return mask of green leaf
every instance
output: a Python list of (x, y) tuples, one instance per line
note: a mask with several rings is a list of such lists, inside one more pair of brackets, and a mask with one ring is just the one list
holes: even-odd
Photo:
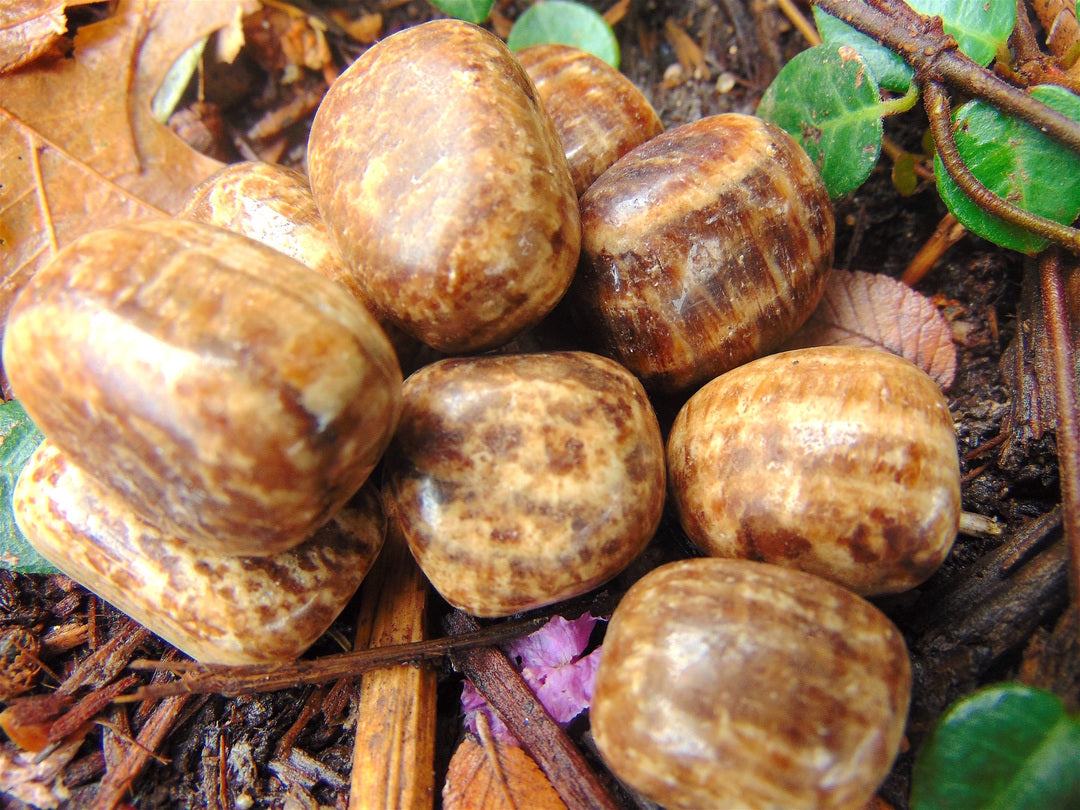
[(1003, 51), (1016, 21), (1017, 6), (1013, 0), (984, 0), (980, 2), (969, 0), (907, 0), (909, 6), (922, 14), (942, 17), (944, 31), (955, 37), (962, 52), (983, 66), (990, 65), (999, 51)]
[(478, 24), (487, 20), (496, 0), (429, 0), (432, 4), (444, 13), (452, 17), (465, 21)]
[(1080, 720), (1067, 715), (1061, 701), (1051, 693), (1017, 684), (1002, 684), (988, 687), (953, 705), (945, 714), (918, 755), (913, 770), (911, 810), (1065, 810), (1080, 807)]
[(783, 128), (800, 143), (817, 166), (831, 197), (836, 198), (852, 191), (864, 182), (877, 162), (883, 137), (882, 112), (878, 86), (865, 61), (850, 47), (824, 44), (801, 52), (786, 64), (766, 91), (757, 110), (758, 116)]
[(11, 500), (16, 481), (30, 456), (43, 439), (43, 435), (29, 417), (19, 402), (12, 400), (0, 405), (0, 568), (6, 568), (25, 573), (56, 573), (57, 569), (30, 546), (15, 522)]
[[(955, 111), (953, 130), (957, 148), (965, 164), (980, 182), (998, 196), (1025, 210), (1063, 224), (1070, 224), (1080, 213), (1080, 156), (1023, 121), (1005, 115), (984, 102), (974, 100)], [(935, 169), (939, 194), (953, 215), (969, 230), (1001, 246), (1032, 254), (1045, 248), (1049, 241), (987, 213), (966, 196), (946, 172), (940, 158), (935, 156)], [(1074, 120), (1080, 121), (1080, 98), (1057, 85), (1043, 85), (1032, 89), (1031, 95)]]
[(618, 43), (613, 31), (600, 14), (590, 8), (579, 3), (566, 0), (548, 0), (536, 3), (525, 11), (516, 21), (507, 40), (508, 45), (514, 52), (536, 44), (559, 43), (572, 46), (593, 54), (617, 68), (620, 58)]
[(880, 86), (888, 90), (902, 93), (907, 91), (913, 79), (914, 72), (900, 56), (875, 40), (825, 12), (815, 5), (812, 10), (819, 33), (826, 44), (837, 46), (846, 45), (855, 49), (866, 61)]

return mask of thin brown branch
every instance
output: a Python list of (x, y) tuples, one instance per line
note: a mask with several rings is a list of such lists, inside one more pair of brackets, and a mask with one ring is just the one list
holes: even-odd
[(923, 86), (924, 102), (938, 153), (949, 175), (966, 195), (982, 209), (999, 218), (1059, 244), (1074, 253), (1080, 253), (1080, 231), (1060, 224), (1023, 210), (1001, 198), (985, 187), (965, 166), (953, 139), (949, 99), (943, 86), (938, 81), (927, 81)]
[(876, 0), (872, 5), (856, 0), (813, 0), (819, 7), (880, 42), (900, 55), (913, 68), (920, 83), (941, 82), (972, 97), (983, 99), (999, 109), (1030, 123), (1075, 151), (1080, 152), (1080, 124), (1023, 92), (971, 60), (957, 50), (955, 40), (941, 29), (940, 18), (928, 18), (921, 16), (900, 0)]
[(966, 234), (966, 230), (950, 212), (941, 221), (931, 236), (923, 245), (905, 269), (901, 277), (901, 281), (910, 286), (914, 286), (920, 282), (947, 250), (958, 242)]
[(291, 663), (242, 666), (203, 665), (178, 661), (181, 666), (154, 661), (133, 661), (130, 667), (141, 670), (156, 670), (163, 667), (183, 673), (178, 681), (139, 688), (134, 693), (117, 698), (117, 702), (131, 702), (182, 694), (205, 694), (214, 693), (231, 696), (269, 691), (357, 676), (369, 670), (440, 658), (454, 651), (490, 646), (536, 631), (549, 619), (547, 615), (500, 624), (460, 636), (379, 647)]
[(802, 35), (811, 46), (821, 45), (822, 40), (815, 27), (801, 12), (793, 0), (778, 0), (777, 5), (792, 24)]
[(1072, 340), (1062, 274), (1062, 261), (1060, 252), (1051, 250), (1044, 255), (1040, 263), (1042, 303), (1051, 350), (1057, 402), (1056, 440), (1057, 444), (1064, 530), (1070, 553), (1070, 585), (1074, 602), (1080, 599), (1080, 412), (1077, 401), (1076, 348)]
[(113, 767), (109, 769), (94, 799), (91, 810), (111, 810), (120, 804), (135, 778), (155, 752), (176, 722), (184, 705), (191, 699), (187, 694), (163, 700), (139, 732), (134, 744), (129, 744), (123, 758)]

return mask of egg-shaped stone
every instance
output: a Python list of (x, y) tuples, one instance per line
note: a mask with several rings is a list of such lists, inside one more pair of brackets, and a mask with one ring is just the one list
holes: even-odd
[(318, 109), (309, 140), (309, 178), (319, 209), (377, 313), (434, 348), (451, 354), (495, 347), (539, 322), (562, 297), (572, 278), (579, 254), (580, 228), (576, 196), (561, 142), (531, 80), (501, 40), (480, 28), (460, 21), (439, 20), (397, 32), (368, 50), (335, 81)]
[(11, 312), (4, 343), (5, 366), (17, 397), (40, 429), (75, 464), (121, 497), (147, 522), (209, 550), (248, 555), (274, 554), (301, 543), (331, 517), (364, 483), (389, 441), (401, 406), (401, 372), (387, 338), (367, 309), (341, 287), (277, 251), (239, 235), (197, 222), (157, 220), (123, 225), (89, 234), (68, 245), (24, 287)]
[(382, 548), (386, 526), (378, 491), (370, 483), (305, 543), (287, 551), (259, 558), (212, 552), (162, 531), (141, 519), (120, 497), (74, 466), (48, 439), (32, 455), (18, 481), (13, 496), (13, 511), (19, 527), (35, 549), (64, 573), (200, 662), (230, 664), (290, 662), (308, 648), (330, 625), (351, 598)]
[(905, 359), (877, 349), (834, 346), (798, 350), (767, 356), (726, 373), (701, 388), (681, 409), (669, 434), (667, 451), (671, 489), (684, 530), (703, 551), (714, 556), (747, 558), (807, 570), (866, 595), (899, 592), (920, 584), (938, 568), (950, 551), (958, 530), (960, 507), (960, 470), (954, 430), (947, 403), (939, 387), (928, 375)]
[(648, 388), (663, 391), (687, 391), (734, 367), (775, 349), (808, 318), (822, 295), (835, 247), (833, 210), (824, 183), (806, 153), (786, 132), (757, 118), (737, 113), (705, 118), (662, 133), (623, 156), (592, 184), (580, 201), (583, 237), (581, 265), (568, 299), (580, 328), (592, 337), (598, 352), (616, 359), (640, 377)]
[(576, 191), (579, 196), (619, 157), (663, 131), (663, 125), (645, 95), (623, 74), (603, 60), (587, 52), (565, 44), (553, 43), (530, 46), (515, 54), (534, 82), (560, 136), (568, 160)]
[(420, 567), (447, 602), (477, 616), (504, 616), (582, 594), (617, 574), (646, 547), (659, 522), (665, 495), (663, 448), (656, 417), (639, 381), (611, 360), (580, 351), (441, 360), (416, 372), (406, 380), (404, 413), (386, 458), (385, 489), (395, 505), (390, 518), (398, 523)]
[(901, 633), (877, 608), (846, 589), (815, 576), (769, 564), (738, 560), (698, 558), (663, 565), (636, 582), (617, 606), (606, 633), (590, 711), (591, 728), (600, 754), (618, 777), (650, 799), (672, 810), (775, 810), (779, 808), (861, 810), (888, 773), (901, 744), (911, 689), (911, 666)]
[[(193, 190), (176, 216), (217, 226), (249, 237), (301, 262), (318, 273), (342, 285), (362, 303), (371, 308), (353, 270), (342, 258), (319, 212), (305, 175), (284, 166), (254, 161), (229, 164), (209, 177)], [(386, 333), (402, 365), (409, 365), (419, 348), (416, 341), (400, 331), (389, 320), (380, 320), (380, 325)]]

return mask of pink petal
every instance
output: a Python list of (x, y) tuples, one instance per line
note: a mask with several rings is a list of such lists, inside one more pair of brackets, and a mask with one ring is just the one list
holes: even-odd
[(558, 666), (568, 664), (580, 656), (587, 646), (594, 626), (599, 620), (587, 612), (577, 619), (569, 621), (561, 616), (555, 616), (539, 630), (524, 638), (515, 640), (508, 645), (508, 655), (522, 666)]
[(524, 678), (544, 706), (556, 721), (563, 725), (567, 724), (590, 705), (597, 666), (600, 659), (600, 647), (594, 652), (572, 664), (556, 667), (539, 666), (535, 667), (524, 667), (522, 673)]
[(487, 719), (492, 738), (504, 743), (520, 747), (520, 743), (504, 724), (500, 716), (475, 688), (471, 681), (465, 680), (461, 700), (464, 716), (463, 722), (467, 732), (479, 736), (477, 721), (477, 715), (484, 714)]

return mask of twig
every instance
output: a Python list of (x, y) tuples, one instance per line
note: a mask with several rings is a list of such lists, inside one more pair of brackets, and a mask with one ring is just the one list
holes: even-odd
[[(579, 809), (617, 810), (617, 805), (579, 751), (532, 693), (526, 683), (501, 650), (490, 648), (452, 654), (451, 658), (456, 668), (468, 677), (477, 689), (499, 713), (508, 728), (521, 742), (524, 749), (537, 763), (568, 807)], [(457, 610), (449, 618), (450, 632), (466, 634), (476, 627), (475, 619)]]
[(110, 682), (129, 661), (136, 648), (149, 638), (149, 631), (131, 620), (125, 620), (118, 625), (111, 638), (80, 663), (76, 669), (56, 691), (57, 695), (65, 696), (72, 695), (83, 686), (94, 686)]
[(1058, 243), (1074, 253), (1080, 253), (1080, 230), (1071, 228), (1021, 209), (998, 196), (984, 186), (968, 169), (963, 162), (952, 135), (950, 104), (943, 86), (938, 81), (927, 81), (923, 86), (925, 106), (938, 153), (949, 175), (966, 195), (981, 208), (994, 216)]
[(178, 662), (169, 665), (156, 661), (132, 661), (131, 668), (141, 670), (156, 670), (163, 667), (172, 671), (183, 673), (179, 681), (143, 687), (130, 694), (119, 697), (115, 702), (131, 702), (182, 694), (203, 694), (216, 693), (229, 696), (257, 693), (357, 676), (369, 670), (437, 659), (454, 651), (489, 646), (536, 631), (548, 620), (549, 616), (539, 616), (530, 619), (504, 623), (456, 637), (393, 645), (323, 657), (313, 660), (271, 665), (230, 666), (198, 664), (194, 662)]
[(821, 44), (822, 40), (816, 29), (806, 18), (792, 0), (778, 0), (777, 5), (792, 24), (802, 35), (806, 39), (810, 46), (815, 46)]
[(108, 771), (100, 786), (90, 810), (111, 810), (119, 805), (132, 782), (171, 729), (185, 704), (190, 698), (189, 694), (167, 698), (162, 701), (138, 734), (134, 745), (130, 746), (122, 760)]
[(872, 6), (857, 0), (813, 0), (819, 7), (890, 48), (910, 64), (921, 80), (942, 82), (971, 96), (984, 99), (1000, 109), (1026, 121), (1075, 151), (1080, 152), (1080, 124), (1002, 80), (958, 51), (954, 39), (942, 31), (939, 18), (928, 18), (921, 16), (900, 0), (876, 0)]
[(907, 266), (901, 277), (901, 281), (910, 286), (914, 286), (919, 283), (948, 249), (959, 241), (967, 232), (963, 225), (959, 223), (950, 212), (941, 221), (931, 236), (923, 245)]
[(1074, 601), (1080, 600), (1080, 423), (1080, 413), (1077, 401), (1076, 348), (1073, 344), (1062, 277), (1062, 259), (1059, 251), (1049, 250), (1043, 257), (1040, 263), (1042, 302), (1053, 364), (1057, 404), (1056, 440), (1057, 444), (1064, 530), (1067, 544), (1070, 550), (1070, 585)]

